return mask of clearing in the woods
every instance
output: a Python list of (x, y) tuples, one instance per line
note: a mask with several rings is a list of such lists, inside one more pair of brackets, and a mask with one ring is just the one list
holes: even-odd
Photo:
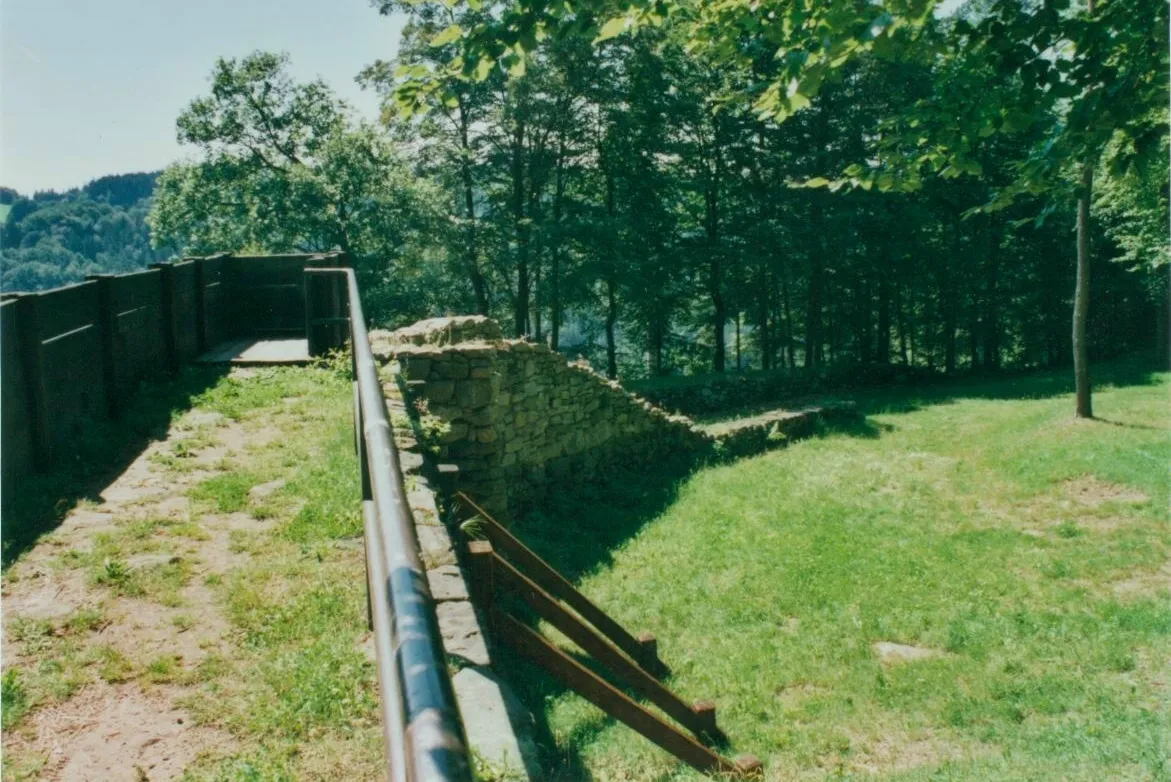
[[(515, 525), (518, 533), (629, 627), (654, 631), (682, 696), (714, 699), (733, 752), (755, 752), (773, 779), (880, 776), (891, 779), (1160, 779), (1168, 776), (1168, 666), (1171, 630), (1167, 465), (1171, 462), (1170, 377), (1129, 362), (1101, 370), (1095, 422), (1073, 420), (1065, 373), (857, 396), (862, 420), (762, 456), (693, 473), (648, 472), (555, 499)], [(304, 368), (188, 377), (175, 388), (144, 394), (121, 424), (162, 419), (164, 431), (113, 483), (82, 473), (66, 495), (95, 480), (99, 490), (38, 541), (16, 536), (4, 578), (3, 718), (4, 779), (377, 779), (382, 753), (365, 621), (364, 582), (348, 380), (325, 368)], [(693, 779), (692, 772), (521, 663), (507, 661), (535, 711), (550, 779)], [(30, 497), (50, 497), (56, 477), (29, 484)]]
[[(1099, 368), (1094, 421), (1074, 420), (1066, 372), (853, 396), (866, 420), (768, 454), (683, 477), (641, 475), (588, 493), (562, 496), (558, 504), (522, 521), (516, 531), (627, 626), (656, 632), (662, 657), (673, 669), (672, 686), (690, 699), (713, 698), (735, 752), (755, 752), (772, 780), (838, 778), (1032, 780), (1168, 779), (1171, 774), (1171, 581), (1168, 473), (1171, 456), (1170, 377), (1126, 362)], [(550, 778), (639, 780), (700, 778), (575, 696), (520, 665), (530, 696), (548, 728)]]

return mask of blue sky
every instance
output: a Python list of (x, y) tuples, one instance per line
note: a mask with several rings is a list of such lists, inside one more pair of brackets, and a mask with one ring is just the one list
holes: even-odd
[(0, 183), (27, 194), (36, 189), (66, 189), (105, 174), (158, 169), (186, 153), (175, 141), (174, 119), (192, 98), (207, 91), (210, 70), (217, 56), (242, 56), (254, 50), (285, 51), (291, 56), (294, 75), (302, 80), (320, 76), (364, 116), (377, 117), (377, 99), (353, 83), (358, 70), (375, 59), (393, 57), (402, 19), (382, 17), (363, 0), (0, 0)]

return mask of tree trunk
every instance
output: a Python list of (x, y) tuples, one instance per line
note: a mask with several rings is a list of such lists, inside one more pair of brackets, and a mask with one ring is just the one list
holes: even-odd
[(708, 272), (709, 293), (713, 304), (714, 351), (713, 367), (715, 372), (724, 372), (726, 361), (726, 343), (724, 331), (727, 320), (727, 309), (723, 294), (722, 271), (719, 242), (719, 194), (721, 170), (719, 122), (716, 118), (715, 123), (713, 150), (714, 162), (708, 172), (705, 196), (705, 226), (707, 237), (709, 267)]
[(607, 377), (611, 379), (617, 379), (615, 328), (618, 315), (618, 310), (616, 298), (617, 288), (616, 282), (612, 274), (606, 280), (607, 306), (605, 324), (606, 352), (607, 356)]
[(1089, 162), (1083, 166), (1081, 189), (1077, 206), (1077, 268), (1073, 314), (1072, 342), (1076, 395), (1076, 416), (1082, 418), (1093, 418), (1086, 335), (1089, 304), (1090, 249), (1089, 240), (1090, 201), (1092, 193), (1093, 167)]
[(783, 315), (785, 323), (785, 346), (787, 354), (787, 367), (791, 370), (795, 368), (795, 340), (789, 284), (789, 274), (788, 267), (784, 266), (782, 274), (781, 290)]
[(989, 218), (986, 254), (983, 324), (983, 362), (985, 369), (998, 369), (1000, 365), (1000, 337), (998, 289), (1000, 239), (997, 224), (994, 218)]
[(471, 153), (467, 115), (461, 100), (460, 109), (461, 176), (464, 194), (465, 218), (466, 222), (465, 235), (465, 265), (472, 284), (478, 314), (487, 316), (489, 312), (487, 284), (479, 265), (473, 180), (471, 169)]
[(555, 352), (559, 347), (559, 338), (562, 315), (560, 281), (561, 277), (561, 262), (563, 247), (563, 239), (561, 225), (565, 184), (564, 179), (564, 160), (565, 156), (564, 139), (559, 144), (555, 175), (555, 186), (553, 204), (553, 243), (550, 261), (551, 265), (549, 279), (550, 307), (550, 346)]
[(767, 269), (762, 261), (757, 295), (758, 313), (757, 319), (758, 337), (761, 354), (761, 368), (765, 370), (772, 368), (772, 356), (773, 344), (770, 319), (770, 298), (772, 291), (772, 287), (769, 281)]
[(943, 278), (941, 282), (942, 291), (944, 358), (944, 369), (947, 374), (955, 373), (956, 365), (957, 294), (954, 274), (950, 265), (958, 260), (959, 244), (959, 228), (957, 219), (952, 227), (951, 253), (949, 258), (943, 260), (941, 271)]
[(525, 124), (523, 120), (517, 120), (512, 144), (512, 190), (514, 227), (516, 243), (517, 275), (517, 294), (514, 312), (514, 335), (521, 338), (527, 334), (530, 292), (530, 286), (528, 262), (528, 226), (525, 217), (524, 159), (525, 133)]
[(891, 335), (889, 271), (889, 265), (880, 273), (879, 288), (879, 294), (878, 331), (876, 339), (876, 346), (877, 350), (876, 357), (878, 363), (882, 365), (889, 365), (890, 357)]
[(736, 372), (741, 371), (742, 364), (741, 357), (741, 314), (738, 309), (735, 316), (735, 343), (736, 365)]

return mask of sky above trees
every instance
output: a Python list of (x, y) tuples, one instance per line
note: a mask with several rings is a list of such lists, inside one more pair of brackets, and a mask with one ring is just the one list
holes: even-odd
[(372, 60), (394, 55), (402, 20), (378, 16), (366, 0), (288, 0), (210, 1), (190, 3), (113, 0), (97, 3), (39, 0), (32, 2), (4, 2), (0, 10), (0, 184), (25, 192), (76, 187), (104, 174), (161, 169), (184, 153), (175, 135), (175, 117), (205, 85), (217, 56), (244, 56), (257, 49), (290, 53), (292, 73), (301, 80), (320, 77), (365, 117), (376, 118), (378, 98), (355, 85), (355, 75)]

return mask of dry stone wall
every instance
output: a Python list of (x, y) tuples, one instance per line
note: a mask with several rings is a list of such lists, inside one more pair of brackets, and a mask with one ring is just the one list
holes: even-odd
[(458, 487), (490, 511), (507, 515), (538, 499), (553, 486), (585, 481), (607, 467), (644, 463), (666, 456), (696, 453), (711, 448), (713, 439), (684, 416), (670, 415), (581, 364), (571, 363), (544, 345), (500, 338), (499, 326), (484, 317), (463, 317), (427, 320), (399, 332), (373, 334), (375, 352), (404, 386), (408, 397), (424, 414), (424, 432), (429, 434), (439, 460), (459, 466)]

